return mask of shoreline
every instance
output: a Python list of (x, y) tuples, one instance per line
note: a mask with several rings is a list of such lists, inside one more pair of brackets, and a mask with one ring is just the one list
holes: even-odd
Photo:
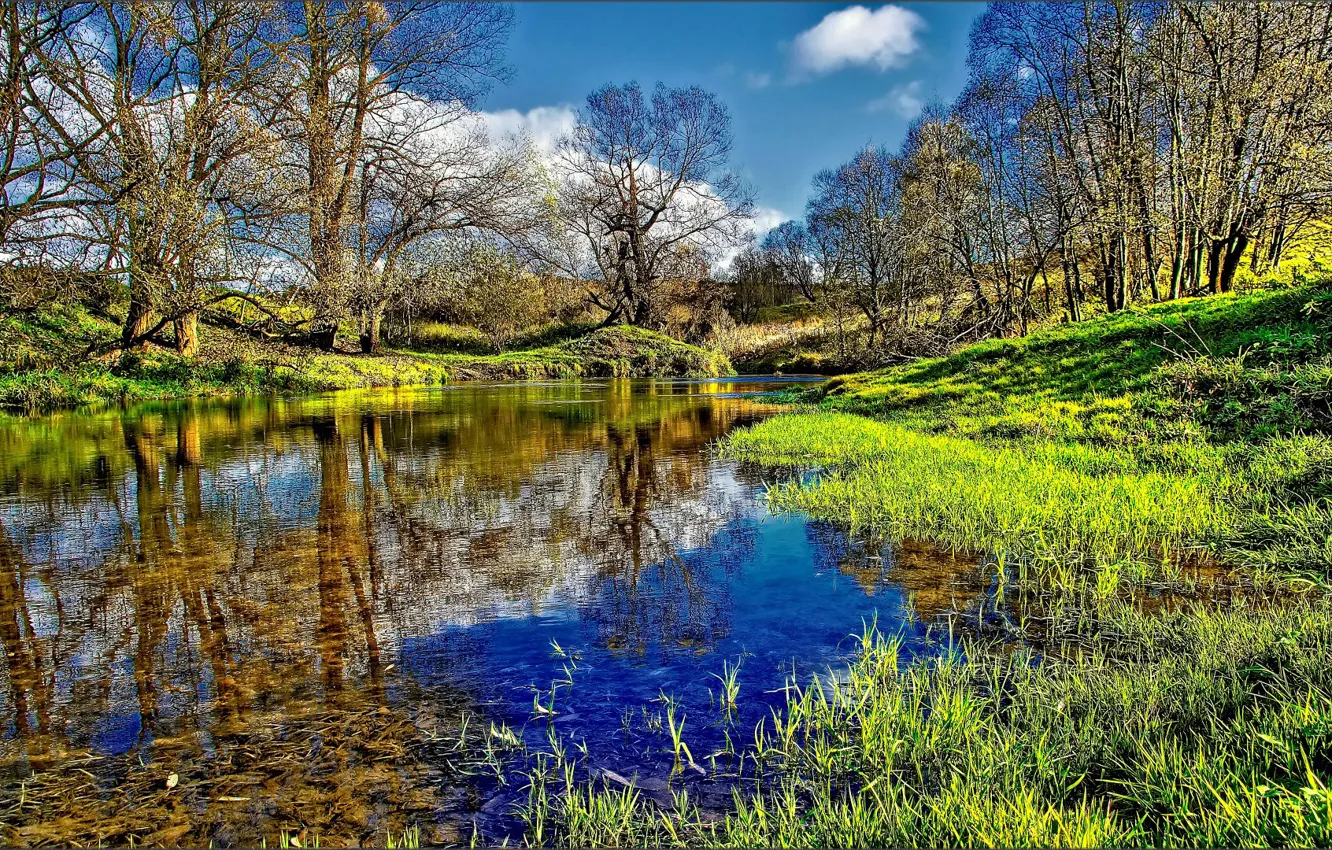
[(423, 352), (388, 349), (375, 355), (318, 352), (252, 344), (228, 349), (235, 335), (217, 332), (208, 355), (191, 361), (162, 350), (124, 354), (117, 363), (99, 362), (59, 368), (0, 371), (0, 410), (16, 413), (40, 413), (99, 404), (125, 404), (140, 401), (259, 395), (301, 395), (340, 390), (385, 387), (431, 386), (493, 380), (556, 380), (588, 378), (708, 378), (734, 374), (734, 368), (725, 355), (638, 328), (619, 326), (599, 329), (556, 345), (485, 355)]

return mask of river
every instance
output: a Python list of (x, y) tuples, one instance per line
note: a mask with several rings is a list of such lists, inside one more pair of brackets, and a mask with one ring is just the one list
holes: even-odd
[[(717, 764), (728, 737), (741, 750), (788, 685), (843, 666), (866, 622), (920, 646), (928, 623), (976, 593), (977, 560), (910, 543), (872, 544), (829, 526), (767, 513), (762, 492), (777, 475), (716, 457), (713, 440), (776, 411), (765, 395), (792, 379), (741, 378), (705, 381), (584, 381), (357, 391), (288, 399), (265, 397), (173, 402), (0, 420), (0, 715), (5, 721), (0, 747), (0, 837), (6, 844), (75, 841), (253, 844), (287, 830), (320, 834), (324, 846), (383, 841), (385, 831), (418, 824), (425, 842), (521, 837), (522, 769), (557, 736), (593, 774), (629, 778), (665, 805), (676, 787), (721, 805), (734, 784)], [(675, 774), (667, 708), (699, 767)], [(725, 705), (723, 679), (738, 666), (735, 706)], [(529, 755), (495, 768), (516, 738)]]

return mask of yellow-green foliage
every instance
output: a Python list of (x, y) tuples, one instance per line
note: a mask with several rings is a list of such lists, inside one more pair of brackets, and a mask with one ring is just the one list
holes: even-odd
[(988, 445), (970, 439), (924, 434), (902, 425), (879, 422), (848, 414), (818, 413), (779, 417), (732, 436), (724, 451), (743, 459), (760, 459), (766, 463), (835, 465), (839, 467), (809, 486), (796, 483), (781, 485), (768, 493), (775, 506), (881, 531), (892, 538), (925, 538), (957, 547), (995, 552), (1043, 552), (1119, 556), (1152, 552), (1219, 533), (1225, 526), (1225, 516), (1203, 478), (1128, 468), (1126, 459), (1119, 469), (1086, 470), (1102, 458), (1046, 447), (1011, 448)]

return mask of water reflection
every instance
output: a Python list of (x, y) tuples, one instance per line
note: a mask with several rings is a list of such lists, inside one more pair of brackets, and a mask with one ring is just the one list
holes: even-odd
[(138, 839), (253, 843), (283, 827), (315, 828), (327, 842), (383, 840), (384, 830), (418, 822), (435, 841), (468, 839), (474, 821), (490, 836), (513, 830), (504, 812), (513, 791), (461, 776), (465, 758), (447, 744), (470, 713), (544, 735), (531, 703), (562, 669), (550, 641), (582, 652), (578, 684), (560, 696), (555, 722), (589, 744), (590, 757), (621, 770), (658, 766), (660, 745), (649, 731), (625, 729), (625, 711), (669, 692), (689, 706), (702, 744), (723, 733), (707, 723), (709, 675), (726, 659), (745, 659), (743, 722), (763, 715), (787, 676), (819, 669), (845, 656), (844, 637), (871, 616), (909, 631), (978, 590), (976, 560), (915, 545), (869, 546), (829, 527), (765, 515), (759, 474), (715, 459), (706, 444), (771, 410), (748, 393), (768, 385), (727, 382), (608, 382), (348, 393), (296, 400), (258, 399), (149, 405), (135, 410), (0, 420), (0, 634), (5, 650), (0, 710), (8, 720), (0, 746), (8, 791), (22, 781), (24, 800), (0, 812), (5, 842)]

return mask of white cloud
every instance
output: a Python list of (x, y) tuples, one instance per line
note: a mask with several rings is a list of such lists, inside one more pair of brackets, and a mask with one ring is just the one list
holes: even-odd
[(790, 219), (788, 215), (774, 208), (756, 206), (753, 211), (752, 224), (752, 230), (755, 236), (760, 238), (769, 231)]
[[(762, 206), (755, 206), (750, 220), (747, 225), (746, 231), (756, 239), (761, 240), (764, 235), (792, 217), (776, 209)], [(718, 253), (712, 268), (717, 272), (724, 273), (729, 270), (734, 260), (740, 255), (743, 245), (733, 245)]]
[(770, 74), (765, 72), (756, 72), (750, 71), (745, 73), (745, 82), (748, 88), (757, 90), (765, 88), (770, 84), (772, 79)]
[(799, 34), (792, 44), (792, 57), (797, 75), (826, 74), (851, 65), (872, 66), (881, 71), (902, 65), (920, 48), (916, 34), (926, 26), (924, 20), (913, 11), (894, 5), (884, 5), (872, 10), (864, 6), (856, 5), (826, 15), (816, 26)]
[(495, 112), (481, 112), (480, 116), (490, 134), (496, 138), (523, 136), (530, 138), (535, 149), (544, 156), (548, 157), (552, 154), (559, 139), (573, 130), (576, 120), (576, 111), (572, 105), (562, 105), (537, 107), (523, 113), (515, 109), (508, 109)]
[(887, 110), (892, 111), (905, 120), (910, 121), (920, 114), (925, 104), (921, 96), (921, 81), (916, 80), (905, 84), (896, 85), (885, 95), (870, 101), (865, 105), (865, 110), (870, 113), (875, 113)]

